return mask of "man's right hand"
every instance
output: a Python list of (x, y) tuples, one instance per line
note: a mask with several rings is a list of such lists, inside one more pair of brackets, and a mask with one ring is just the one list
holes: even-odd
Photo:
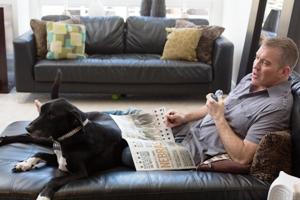
[(171, 110), (172, 111), (168, 111), (166, 115), (166, 125), (171, 128), (174, 127), (181, 125), (187, 122), (186, 119), (185, 115), (181, 113), (179, 113), (175, 111)]

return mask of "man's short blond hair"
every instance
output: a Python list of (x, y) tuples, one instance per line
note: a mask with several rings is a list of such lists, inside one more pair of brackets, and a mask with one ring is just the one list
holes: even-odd
[(273, 38), (267, 38), (262, 41), (262, 45), (267, 46), (265, 47), (279, 48), (281, 51), (281, 60), (280, 67), (286, 66), (287, 65), (291, 67), (291, 69), (294, 69), (298, 61), (299, 57), (299, 51), (297, 46), (293, 40), (287, 37), (275, 37)]

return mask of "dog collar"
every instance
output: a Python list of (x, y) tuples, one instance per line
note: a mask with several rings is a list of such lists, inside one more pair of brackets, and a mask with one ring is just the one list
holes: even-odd
[(59, 141), (63, 141), (63, 140), (72, 136), (78, 132), (85, 126), (86, 126), (89, 121), (87, 118), (82, 124), (82, 126), (79, 126), (74, 129), (71, 131), (62, 136), (57, 139)]

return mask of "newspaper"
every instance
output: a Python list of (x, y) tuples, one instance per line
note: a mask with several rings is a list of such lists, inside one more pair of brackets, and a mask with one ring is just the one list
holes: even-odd
[(167, 127), (165, 123), (165, 108), (159, 108), (150, 113), (142, 113), (126, 115), (110, 115), (114, 120), (122, 132), (122, 136), (128, 143), (133, 159), (137, 171), (153, 170), (190, 169), (196, 168), (190, 152), (183, 146), (175, 142), (175, 140), (171, 128)]

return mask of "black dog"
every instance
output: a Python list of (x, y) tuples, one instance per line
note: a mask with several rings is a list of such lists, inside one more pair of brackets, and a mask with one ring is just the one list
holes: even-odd
[(126, 144), (122, 138), (120, 130), (112, 119), (108, 114), (97, 112), (92, 112), (84, 113), (64, 99), (55, 99), (38, 106), (39, 112), (39, 116), (29, 124), (26, 128), (29, 134), (16, 136), (4, 137), (0, 137), (0, 145), (16, 142), (27, 143), (33, 143), (48, 146), (53, 146), (54, 154), (42, 153), (37, 153), (30, 158), (24, 161), (19, 163), (14, 167), (13, 172), (21, 172), (30, 170), (37, 167), (40, 162), (44, 162), (48, 165), (53, 166), (57, 166), (61, 171), (66, 172), (61, 176), (52, 179), (43, 189), (38, 196), (37, 200), (47, 200), (51, 199), (56, 191), (62, 186), (73, 180), (86, 177), (95, 172), (117, 166), (121, 164), (121, 153)]

